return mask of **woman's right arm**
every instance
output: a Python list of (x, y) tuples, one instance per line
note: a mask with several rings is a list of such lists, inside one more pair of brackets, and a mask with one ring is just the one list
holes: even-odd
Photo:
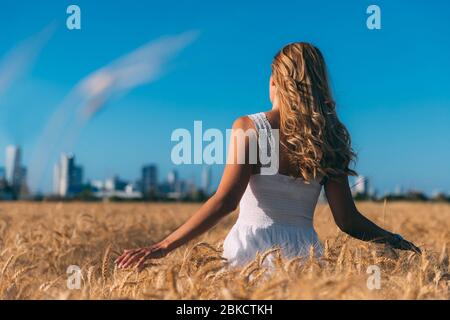
[[(137, 265), (138, 269), (142, 269), (146, 260), (152, 258), (160, 258), (164, 256), (169, 252), (181, 246), (212, 228), (215, 225), (225, 216), (236, 209), (241, 198), (245, 191), (252, 173), (253, 165), (248, 161), (250, 149), (249, 148), (252, 136), (244, 136), (245, 141), (240, 140), (239, 132), (243, 132), (249, 129), (254, 129), (251, 120), (246, 117), (242, 117), (235, 121), (230, 139), (229, 151), (227, 163), (220, 184), (216, 193), (192, 216), (183, 224), (164, 239), (156, 244), (146, 247), (128, 250), (125, 250), (123, 254), (115, 260), (120, 269)], [(239, 156), (245, 157), (244, 164), (238, 161)]]
[(353, 237), (363, 241), (372, 241), (378, 243), (386, 243), (397, 249), (405, 250), (409, 250), (420, 253), (420, 249), (410, 242), (403, 239), (397, 235), (383, 229), (368, 219), (358, 211), (352, 197), (347, 176), (342, 176), (334, 179), (328, 179), (325, 185), (325, 192), (335, 221), (338, 227), (344, 232)]

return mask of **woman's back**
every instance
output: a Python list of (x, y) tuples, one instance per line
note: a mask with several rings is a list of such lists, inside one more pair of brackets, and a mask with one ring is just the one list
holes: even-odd
[[(240, 211), (238, 220), (226, 239), (224, 245), (224, 256), (234, 265), (243, 265), (254, 257), (257, 252), (263, 252), (274, 247), (280, 247), (286, 256), (299, 256), (308, 254), (311, 246), (315, 247), (316, 251), (321, 251), (316, 234), (313, 227), (313, 217), (315, 208), (322, 186), (318, 180), (314, 180), (307, 183), (301, 179), (290, 176), (287, 161), (283, 163), (281, 152), (271, 159), (279, 159), (280, 170), (274, 174), (263, 174), (259, 171), (251, 176), (247, 187), (240, 202)], [(267, 138), (276, 136), (273, 131), (272, 125), (264, 112), (248, 116), (253, 122), (257, 133), (267, 132)], [(269, 155), (274, 151), (274, 143), (280, 143), (274, 140), (267, 145)], [(272, 121), (276, 122), (276, 113), (271, 114)]]
[[(271, 110), (267, 112), (261, 112), (254, 114), (248, 116), (252, 122), (253, 126), (256, 131), (263, 130), (277, 131), (279, 133), (277, 135), (279, 140), (278, 145), (277, 164), (278, 168), (277, 172), (283, 175), (290, 176), (294, 177), (298, 175), (298, 168), (292, 166), (289, 161), (287, 149), (284, 146), (286, 145), (285, 141), (286, 137), (282, 133), (280, 129), (280, 114), (279, 110)], [(258, 165), (255, 170), (256, 173), (259, 173)]]

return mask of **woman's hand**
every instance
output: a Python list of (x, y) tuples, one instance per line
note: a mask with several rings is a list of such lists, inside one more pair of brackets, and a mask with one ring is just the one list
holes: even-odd
[(147, 259), (159, 259), (167, 255), (167, 250), (160, 244), (156, 244), (149, 247), (139, 248), (137, 249), (125, 250), (123, 254), (116, 259), (115, 262), (118, 267), (122, 269), (133, 267), (136, 267), (140, 272), (144, 268), (144, 264)]
[(395, 249), (412, 251), (416, 253), (421, 254), (421, 249), (412, 243), (404, 239), (399, 235), (394, 233), (388, 243), (391, 247)]
[(394, 234), (380, 227), (362, 215), (356, 208), (352, 195), (347, 176), (342, 176), (332, 179), (328, 179), (325, 185), (325, 192), (335, 221), (339, 228), (344, 232), (355, 238), (365, 241), (372, 241), (376, 243), (382, 243), (387, 244), (396, 249), (413, 251), (420, 254), (421, 250), (412, 243), (404, 239), (399, 235)]

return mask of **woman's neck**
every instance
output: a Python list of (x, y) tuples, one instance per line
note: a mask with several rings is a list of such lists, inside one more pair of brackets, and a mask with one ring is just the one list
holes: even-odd
[(279, 108), (279, 99), (276, 97), (275, 97), (272, 102), (272, 110), (277, 110), (278, 112)]

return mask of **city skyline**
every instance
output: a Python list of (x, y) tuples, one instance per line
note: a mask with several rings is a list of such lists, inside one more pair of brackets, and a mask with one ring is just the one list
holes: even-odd
[[(76, 162), (74, 153), (61, 153), (59, 159), (54, 165), (52, 178), (53, 182), (53, 189), (49, 192), (33, 192), (29, 190), (26, 179), (27, 168), (21, 161), (22, 147), (15, 145), (8, 145), (5, 149), (5, 153), (8, 160), (4, 167), (0, 166), (0, 182), (3, 178), (12, 189), (12, 192), (16, 194), (13, 198), (20, 197), (21, 192), (27, 198), (39, 195), (49, 195), (64, 198), (72, 198), (89, 189), (96, 198), (109, 198), (114, 197), (131, 200), (145, 198), (149, 196), (152, 200), (154, 195), (163, 195), (166, 199), (179, 200), (189, 193), (200, 191), (207, 196), (213, 194), (217, 187), (211, 184), (213, 175), (211, 170), (215, 165), (201, 165), (201, 172), (199, 177), (192, 175), (188, 178), (181, 178), (178, 170), (174, 168), (168, 171), (166, 175), (161, 175), (158, 164), (154, 163), (143, 164), (140, 168), (141, 175), (136, 179), (125, 178), (116, 173), (102, 179), (94, 179), (84, 176), (84, 166)], [(371, 183), (371, 178), (361, 175), (349, 177), (353, 197), (360, 199), (381, 199), (385, 197), (401, 197), (410, 195), (429, 198), (450, 198), (450, 191), (438, 190), (429, 193), (419, 188), (408, 188), (399, 184), (392, 190), (382, 192)], [(4, 187), (0, 184), (0, 197)]]
[(22, 148), (16, 145), (8, 145), (5, 149), (7, 162), (4, 167), (0, 166), (0, 200), (32, 199), (43, 196), (52, 196), (64, 199), (76, 198), (80, 195), (88, 191), (88, 195), (100, 198), (109, 198), (114, 197), (131, 200), (136, 199), (155, 199), (163, 197), (174, 200), (181, 200), (194, 193), (201, 192), (203, 196), (208, 196), (214, 192), (211, 187), (211, 180), (212, 176), (210, 166), (203, 166), (199, 183), (194, 175), (187, 179), (180, 178), (178, 170), (173, 169), (168, 172), (165, 179), (161, 177), (157, 163), (141, 165), (141, 176), (137, 179), (124, 179), (116, 174), (104, 179), (93, 179), (84, 176), (84, 166), (76, 161), (74, 153), (61, 153), (58, 161), (54, 164), (52, 177), (53, 183), (53, 189), (47, 193), (29, 191), (26, 174), (27, 169), (21, 160)]
[[(39, 189), (46, 192), (52, 190), (52, 169), (61, 152), (73, 152), (85, 168), (85, 175), (97, 179), (105, 179), (116, 174), (127, 179), (138, 179), (142, 163), (158, 163), (161, 172), (167, 173), (175, 167), (170, 161), (171, 133), (178, 128), (191, 129), (194, 120), (202, 120), (206, 128), (216, 128), (224, 132), (238, 116), (270, 109), (267, 86), (272, 57), (285, 43), (296, 41), (309, 41), (320, 47), (327, 61), (339, 116), (350, 131), (358, 158), (356, 169), (360, 174), (370, 177), (381, 193), (394, 190), (400, 185), (405, 189), (421, 189), (430, 194), (437, 190), (448, 192), (450, 179), (449, 152), (450, 84), (446, 77), (450, 70), (450, 45), (447, 39), (450, 23), (446, 17), (450, 3), (438, 2), (432, 10), (423, 2), (377, 0), (383, 16), (381, 30), (367, 30), (366, 23), (368, 2), (360, 1), (314, 3), (298, 1), (288, 3), (291, 10), (286, 11), (267, 3), (229, 1), (225, 3), (181, 3), (175, 7), (162, 3), (144, 4), (140, 1), (127, 1), (127, 10), (123, 10), (124, 1), (118, 0), (104, 9), (100, 3), (79, 0), (83, 22), (81, 30), (66, 30), (66, 4), (26, 3), (27, 10), (23, 10), (24, 1), (6, 2), (0, 14), (0, 28), (7, 30), (0, 44), (0, 69), (13, 64), (9, 62), (24, 62), (14, 82), (7, 81), (8, 88), (0, 88), (0, 150), (12, 143), (23, 147), (23, 162), (29, 169), (28, 176), (33, 180), (37, 170), (31, 168), (32, 157), (38, 152), (39, 139), (54, 113), (81, 82), (105, 67), (109, 70), (117, 60), (162, 37), (184, 34), (194, 30), (197, 35), (167, 64), (163, 64), (160, 75), (151, 83), (144, 83), (110, 101), (78, 131), (72, 133), (70, 143), (46, 152), (44, 178)], [(201, 176), (201, 166), (190, 165), (178, 168), (181, 177)], [(212, 167), (214, 179), (211, 184), (217, 187), (223, 168), (221, 164)], [(4, 167), (5, 157), (1, 151), (0, 162)], [(56, 139), (63, 133), (58, 131), (51, 136)], [(13, 21), (7, 18), (12, 14), (18, 18)]]

